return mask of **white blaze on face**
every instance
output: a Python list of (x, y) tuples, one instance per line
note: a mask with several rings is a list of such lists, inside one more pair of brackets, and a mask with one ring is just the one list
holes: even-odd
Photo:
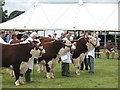
[(77, 47), (73, 44), (72, 43), (71, 49), (73, 52), (76, 48)]
[(44, 50), (43, 46), (39, 46), (39, 47), (42, 51), (40, 52), (43, 54), (45, 54), (45, 48)]
[(39, 49), (36, 50), (35, 48), (31, 50), (30, 53), (32, 56), (32, 57), (36, 58), (34, 57), (39, 57), (40, 53), (41, 53)]
[(66, 46), (64, 47), (66, 48), (61, 48), (58, 54), (61, 56), (65, 55), (66, 53), (70, 51), (70, 48)]
[(91, 50), (95, 47), (93, 45), (87, 42), (86, 45), (89, 52)]
[[(93, 36), (88, 36), (89, 39), (89, 42), (86, 43), (86, 46), (87, 46), (89, 52), (90, 50), (92, 50), (93, 48), (96, 48), (93, 45), (95, 45), (96, 46), (97, 42), (96, 42), (96, 38), (94, 38)], [(93, 43), (91, 44), (91, 43)], [(93, 45), (92, 45), (93, 44)]]

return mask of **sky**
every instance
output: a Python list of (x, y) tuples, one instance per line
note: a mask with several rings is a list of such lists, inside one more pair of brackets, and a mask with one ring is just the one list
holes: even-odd
[[(83, 24), (83, 23), (87, 23), (85, 22), (90, 23), (91, 23), (91, 20), (93, 24), (99, 28), (103, 27), (107, 25), (111, 26), (112, 27), (117, 27), (118, 19), (118, 6), (114, 4), (112, 5), (111, 3), (110, 5), (106, 4), (95, 4), (97, 5), (91, 4), (85, 4), (80, 3), (80, 5), (82, 4), (81, 9), (80, 7), (80, 12), (78, 13), (82, 16), (78, 19), (79, 18), (75, 18), (75, 24), (77, 24), (78, 20), (81, 20), (82, 23), (81, 24), (83, 27), (87, 27), (90, 25), (85, 26), (87, 25)], [(5, 0), (6, 4), (5, 2), (4, 11), (5, 9), (9, 11), (7, 12), (9, 13), (15, 10), (27, 11), (37, 3), (34, 2), (39, 2), (39, 0), (20, 0), (19, 1), (17, 0)], [(45, 2), (50, 1), (58, 1), (56, 2), (64, 1), (68, 2), (68, 1), (72, 2), (76, 2), (80, 0), (40, 0), (41, 1)], [(91, 1), (93, 2), (93, 0), (83, 0), (87, 2), (87, 1)], [(109, 1), (107, 0), (101, 0), (102, 2), (105, 1)], [(109, 0), (112, 1), (119, 1), (117, 0)], [(98, 1), (99, 0), (94, 0), (94, 1)], [(111, 22), (113, 23), (108, 23)], [(44, 9), (46, 9), (45, 7)], [(39, 4), (40, 6), (40, 3)], [(88, 20), (85, 20), (86, 19)]]
[[(51, 2), (51, 1), (53, 2), (56, 1), (56, 2), (62, 2), (63, 1), (63, 2), (78, 2), (79, 0), (5, 0), (6, 3), (5, 3), (5, 6), (3, 7), (5, 11), (5, 9), (8, 10), (8, 13), (12, 12), (12, 11), (14, 11), (14, 10), (21, 10), (21, 11), (26, 11), (31, 8), (30, 7), (34, 6), (35, 3), (38, 2), (40, 4), (40, 2)], [(82, 1), (80, 0), (80, 1)]]
[(83, 2), (87, 3), (85, 2), (91, 3), (98, 2), (96, 3), (100, 2), (104, 3), (102, 2), (116, 2), (120, 1), (120, 0), (5, 0), (5, 3), (6, 1), (4, 8), (3, 6), (4, 10), (6, 9), (7, 11), (8, 9), (8, 13), (10, 13), (15, 10), (27, 11), (27, 10), (31, 8), (29, 7), (31, 7), (36, 3), (34, 2), (39, 2), (39, 4), (43, 2), (59, 2), (57, 3), (64, 2), (74, 3), (79, 2)]

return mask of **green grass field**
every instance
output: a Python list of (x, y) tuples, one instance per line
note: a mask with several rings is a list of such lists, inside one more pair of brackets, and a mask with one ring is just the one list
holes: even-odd
[(35, 67), (34, 71), (31, 75), (32, 79), (34, 82), (30, 83), (25, 83), (27, 84), (21, 85), (16, 87), (14, 84), (15, 79), (14, 77), (10, 77), (7, 71), (5, 70), (3, 70), (2, 81), (2, 88), (118, 88), (118, 64), (117, 55), (115, 59), (106, 59), (104, 52), (101, 59), (95, 59), (95, 73), (91, 75), (91, 74), (87, 73), (89, 72), (84, 70), (82, 71), (80, 76), (76, 76), (74, 72), (74, 68), (72, 63), (70, 66), (70, 70), (71, 74), (73, 77), (65, 77), (61, 76), (61, 66), (62, 65), (58, 64), (54, 71), (54, 74), (55, 78), (53, 79), (48, 79), (46, 78), (46, 74), (47, 73), (43, 72), (39, 74), (36, 71), (36, 64)]

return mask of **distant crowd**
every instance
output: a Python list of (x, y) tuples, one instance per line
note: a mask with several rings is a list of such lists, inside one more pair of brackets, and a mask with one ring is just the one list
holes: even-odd
[[(14, 32), (9, 32), (1, 31), (0, 34), (1, 39), (0, 37), (0, 43), (3, 42), (1, 43), (10, 44), (24, 41), (25, 40), (29, 37), (31, 36), (29, 35), (33, 32), (16, 32), (18, 33)], [(110, 41), (112, 40), (108, 40), (107, 44), (106, 42), (106, 48), (105, 46), (106, 51), (105, 49), (106, 54), (106, 58), (109, 59), (110, 54), (112, 54), (112, 58), (114, 58), (115, 54), (115, 50), (116, 46)], [(76, 36), (71, 33), (70, 32), (69, 35), (71, 41), (74, 40), (78, 39), (82, 37), (86, 37), (86, 32), (82, 32), (80, 35)], [(50, 34), (46, 37), (58, 39), (62, 40), (66, 35), (67, 34), (69, 33), (67, 33), (61, 33), (61, 36), (58, 37), (57, 33), (55, 33), (52, 35)], [(98, 47), (95, 49), (96, 50), (94, 51), (98, 53), (95, 53), (95, 57), (98, 58), (100, 57), (99, 51), (100, 53), (100, 47)], [(118, 52), (118, 59), (120, 59), (120, 45), (119, 40), (117, 44), (119, 45), (117, 46)], [(102, 40), (98, 37), (99, 33), (97, 31), (96, 35), (95, 33), (93, 33), (96, 38), (99, 38), (99, 40)], [(37, 38), (42, 38), (38, 35), (37, 33)], [(2, 37), (3, 40), (1, 40)]]

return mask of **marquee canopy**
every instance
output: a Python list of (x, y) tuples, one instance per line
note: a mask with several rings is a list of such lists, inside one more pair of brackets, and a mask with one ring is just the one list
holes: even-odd
[(17, 17), (6, 22), (0, 24), (0, 29), (9, 29), (32, 30), (45, 30), (47, 29), (56, 30), (60, 29), (65, 30), (85, 30), (102, 31), (119, 31), (118, 28), (118, 4), (82, 4), (41, 4), (33, 7), (24, 13)]

